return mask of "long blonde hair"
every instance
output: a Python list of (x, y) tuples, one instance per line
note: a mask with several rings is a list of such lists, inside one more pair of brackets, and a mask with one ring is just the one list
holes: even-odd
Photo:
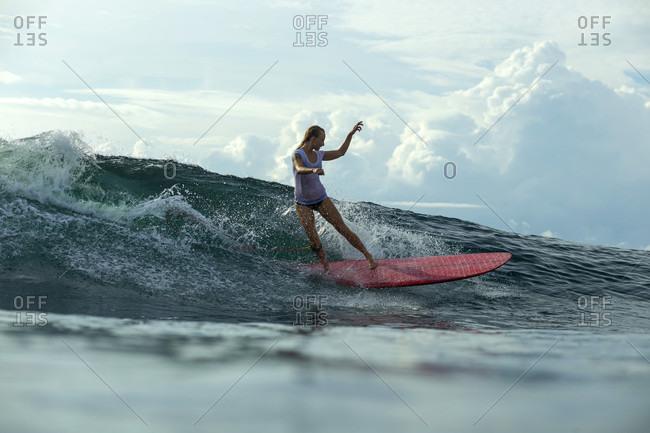
[(297, 149), (301, 148), (301, 147), (313, 137), (317, 137), (321, 135), (320, 134), (325, 132), (323, 128), (317, 125), (311, 125), (306, 131), (304, 137), (301, 142)]

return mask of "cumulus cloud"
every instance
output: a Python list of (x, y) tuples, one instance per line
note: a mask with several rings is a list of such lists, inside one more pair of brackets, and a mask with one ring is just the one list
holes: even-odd
[(220, 146), (215, 146), (210, 154), (202, 159), (201, 164), (210, 169), (225, 174), (235, 174), (260, 178), (268, 178), (268, 159), (269, 140), (265, 137), (252, 134), (241, 134)]
[[(227, 145), (222, 148), (221, 153), (228, 157), (236, 162), (244, 162), (247, 151), (251, 151), (246, 138), (241, 135), (230, 141)], [(245, 162), (245, 166), (250, 166), (250, 159)]]
[(0, 71), (0, 82), (4, 84), (12, 84), (17, 83), (23, 81), (22, 77), (12, 73), (8, 71)]
[(557, 237), (557, 234), (550, 230), (547, 230), (541, 233), (542, 238), (543, 237)]
[(137, 140), (133, 146), (132, 152), (132, 156), (138, 158), (144, 158), (150, 156), (151, 145), (148, 143), (141, 140)]
[[(468, 138), (478, 137), (489, 128), (487, 133), (476, 145), (472, 139), (459, 144), (466, 159), (458, 161), (458, 165), (475, 174), (476, 189), (497, 192), (488, 195), (503, 212), (515, 219), (529, 218), (534, 231), (551, 226), (547, 233), (571, 233), (574, 240), (594, 239), (598, 242), (614, 242), (616, 236), (627, 237), (632, 233), (649, 235), (647, 229), (640, 227), (641, 216), (650, 210), (647, 201), (639, 200), (650, 187), (650, 174), (645, 166), (650, 159), (650, 125), (647, 101), (636, 92), (618, 92), (597, 81), (592, 81), (564, 65), (564, 55), (557, 45), (551, 42), (542, 42), (517, 50), (474, 88), (452, 94), (449, 102), (463, 115), (471, 117), (477, 127)], [(512, 105), (556, 60), (560, 60), (513, 108)], [(619, 226), (624, 220), (629, 226)], [(494, 124), (504, 112), (504, 117)]]
[(425, 178), (425, 174), (429, 172), (436, 166), (441, 165), (444, 159), (440, 156), (435, 155), (432, 145), (427, 143), (433, 143), (437, 138), (445, 136), (444, 132), (428, 129), (423, 125), (416, 125), (415, 134), (410, 128), (406, 127), (400, 137), (400, 143), (393, 152), (390, 158), (386, 163), (388, 170), (390, 176), (396, 177), (405, 182), (412, 185), (420, 185)]

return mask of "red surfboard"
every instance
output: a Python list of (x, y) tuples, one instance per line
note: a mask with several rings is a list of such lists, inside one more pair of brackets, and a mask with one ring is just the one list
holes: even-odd
[[(373, 288), (395, 287), (432, 284), (473, 277), (495, 270), (510, 260), (512, 256), (510, 253), (482, 253), (474, 254), (392, 259), (377, 259), (378, 267), (372, 270), (368, 269), (368, 262), (364, 260), (329, 262), (330, 270), (326, 276), (333, 278), (337, 284), (356, 287)], [(321, 263), (306, 265), (315, 270), (322, 269), (322, 264)]]

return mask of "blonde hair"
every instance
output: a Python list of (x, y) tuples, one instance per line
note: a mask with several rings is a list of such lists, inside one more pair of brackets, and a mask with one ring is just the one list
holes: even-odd
[(301, 148), (301, 147), (313, 137), (317, 137), (321, 135), (320, 134), (325, 132), (323, 128), (317, 125), (311, 125), (306, 131), (304, 137), (301, 142), (297, 149)]

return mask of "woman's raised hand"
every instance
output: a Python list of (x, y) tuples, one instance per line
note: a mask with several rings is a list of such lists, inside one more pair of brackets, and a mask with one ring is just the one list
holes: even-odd
[(363, 121), (361, 121), (357, 123), (354, 128), (350, 131), (350, 135), (354, 135), (357, 131), (362, 131)]

